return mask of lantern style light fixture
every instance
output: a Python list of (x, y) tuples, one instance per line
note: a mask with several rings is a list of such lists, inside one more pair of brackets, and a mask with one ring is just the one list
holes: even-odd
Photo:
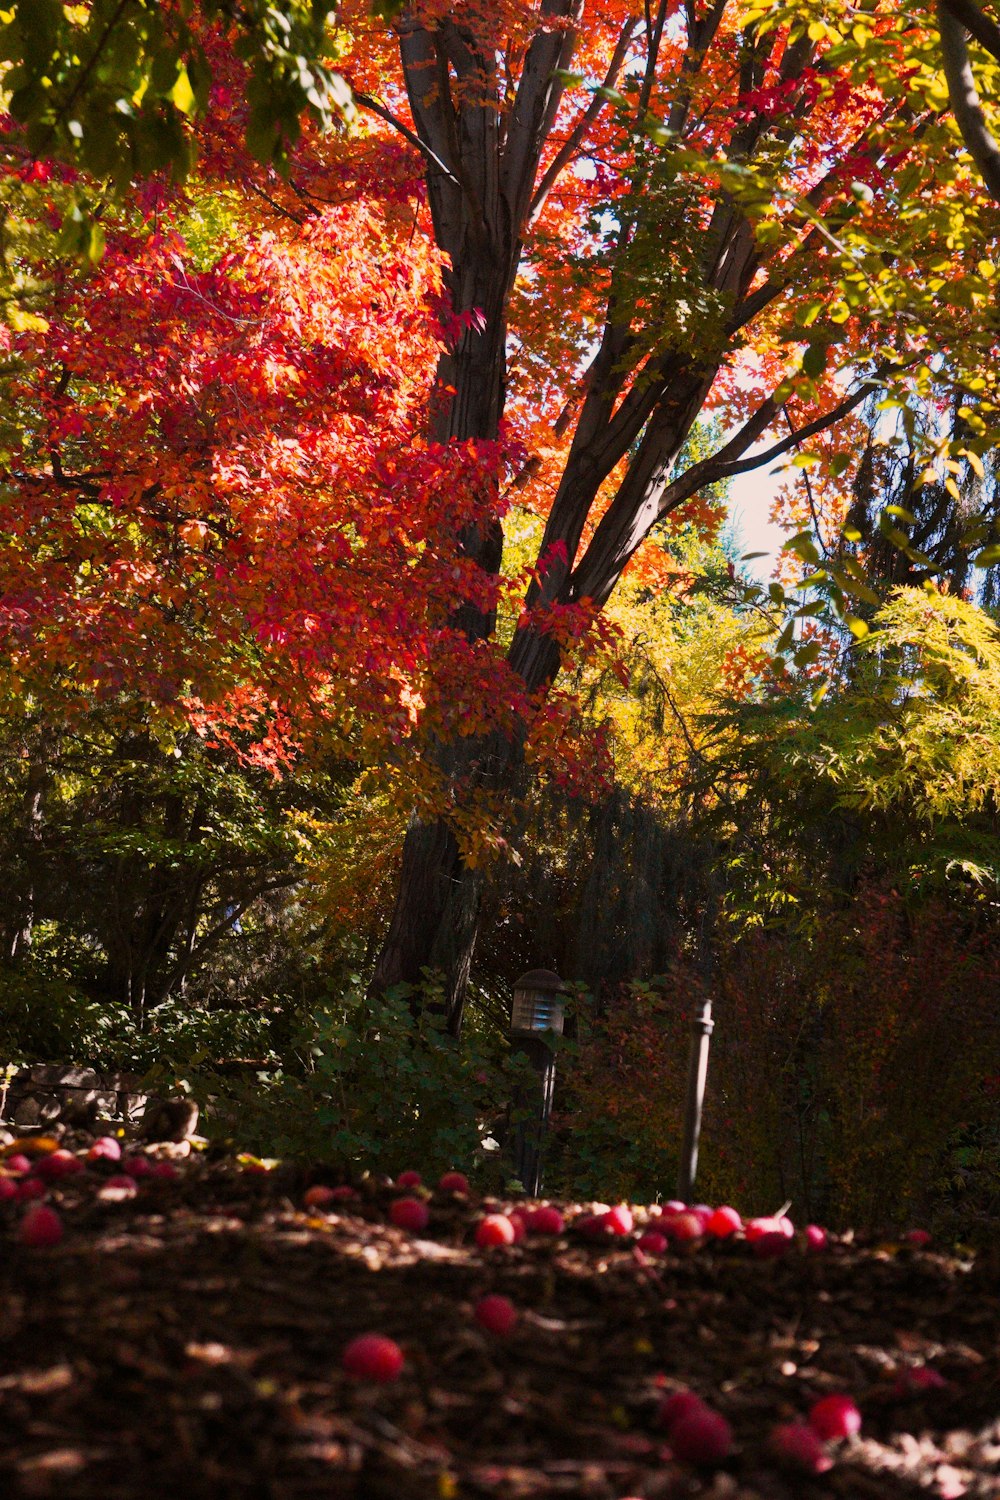
[(543, 1150), (554, 1092), (555, 1060), (552, 1039), (564, 1032), (566, 990), (562, 980), (553, 971), (537, 969), (522, 975), (514, 986), (510, 1025), (511, 1046), (528, 1058), (536, 1076), (533, 1097), (521, 1097), (514, 1102), (518, 1118), (514, 1133), (515, 1167), (516, 1176), (530, 1196), (537, 1197), (541, 1192)]
[(522, 975), (514, 987), (510, 1029), (512, 1036), (535, 1035), (549, 1031), (559, 1034), (563, 1033), (565, 1012), (565, 988), (559, 976), (552, 971), (537, 969)]

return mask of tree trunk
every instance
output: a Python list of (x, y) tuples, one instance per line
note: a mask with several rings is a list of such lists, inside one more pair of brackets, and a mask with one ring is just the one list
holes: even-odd
[[(856, 392), (800, 432), (749, 459), (744, 457), (771, 427), (786, 398), (769, 395), (717, 452), (676, 475), (674, 465), (721, 369), (745, 340), (745, 329), (789, 287), (799, 253), (808, 260), (814, 237), (804, 236), (799, 251), (767, 267), (748, 216), (725, 190), (720, 190), (704, 223), (691, 276), (695, 293), (713, 298), (719, 323), (694, 347), (669, 334), (649, 345), (647, 329), (637, 341), (628, 247), (667, 232), (656, 215), (658, 198), (639, 172), (620, 205), (618, 235), (599, 348), (587, 374), (566, 465), (549, 510), (537, 573), (526, 594), (529, 618), (515, 636), (507, 661), (532, 693), (543, 692), (560, 671), (559, 651), (544, 627), (548, 610), (587, 599), (603, 607), (638, 547), (658, 522), (706, 485), (767, 463), (852, 409), (865, 393)], [(543, 155), (554, 129), (583, 11), (583, 0), (540, 0), (537, 30), (523, 52), (499, 58), (495, 40), (475, 35), (475, 16), (463, 7), (407, 7), (398, 23), (401, 57), (415, 133), (426, 155), (428, 196), (437, 244), (451, 259), (446, 281), (456, 319), (455, 343), (440, 361), (432, 436), (438, 441), (496, 438), (505, 405), (507, 307), (526, 238), (558, 174), (578, 155), (602, 106), (602, 90), (572, 126), (559, 125), (556, 152), (542, 171)], [(401, 981), (418, 984), (427, 969), (444, 973), (449, 1028), (457, 1035), (476, 933), (484, 877), (466, 865), (449, 825), (412, 823), (406, 839), (395, 909), (373, 981), (376, 991)], [(745, 34), (739, 42), (739, 88), (750, 96), (770, 74), (789, 102), (776, 121), (760, 110), (734, 113), (724, 145), (726, 161), (739, 164), (794, 162), (794, 137), (812, 96), (796, 87), (811, 62), (813, 45), (806, 37), (780, 50), (772, 35)], [(668, 128), (681, 138), (698, 124), (688, 120), (691, 93), (722, 23), (726, 0), (714, 0), (697, 20), (694, 6), (684, 6), (687, 34), (679, 56), (662, 48), (670, 7), (661, 0), (645, 9), (645, 66), (635, 108), (636, 131), (642, 131), (661, 70), (672, 66), (676, 91)], [(438, 752), (438, 765), (451, 782), (455, 802), (480, 789), (511, 796), (519, 781), (521, 746), (464, 745)], [(494, 493), (483, 494), (482, 519), (460, 537), (465, 554), (494, 576), (500, 568), (503, 540)], [(608, 93), (633, 47), (635, 16), (609, 42)], [(492, 636), (494, 617), (469, 604), (453, 620), (471, 641)], [(602, 485), (624, 461), (624, 475), (587, 539)], [(690, 251), (663, 241), (662, 254), (684, 262)], [(870, 150), (863, 132), (851, 150)], [(813, 192), (821, 206), (827, 190), (820, 184)]]

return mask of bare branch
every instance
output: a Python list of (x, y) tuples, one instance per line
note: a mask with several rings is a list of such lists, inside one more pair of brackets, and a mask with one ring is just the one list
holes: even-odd
[(459, 180), (444, 161), (436, 153), (431, 146), (370, 95), (356, 92), (353, 97), (356, 103), (367, 109), (387, 123), (420, 152), (447, 178), (457, 187), (461, 187)]
[[(591, 126), (607, 102), (598, 91), (588, 107), (580, 116), (570, 131), (569, 135), (544, 174), (532, 199), (528, 219), (529, 225), (536, 220), (560, 174), (578, 152)], [(630, 16), (624, 24), (602, 85), (603, 90), (613, 88), (626, 59), (632, 36), (638, 24), (638, 17)]]

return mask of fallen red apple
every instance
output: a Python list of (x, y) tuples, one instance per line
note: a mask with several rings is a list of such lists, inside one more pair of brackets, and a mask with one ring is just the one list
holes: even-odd
[(701, 1238), (703, 1234), (703, 1225), (700, 1216), (690, 1212), (664, 1214), (660, 1221), (661, 1232), (669, 1238), (681, 1242), (692, 1242)]
[(158, 1160), (153, 1163), (149, 1175), (154, 1178), (166, 1181), (178, 1180), (179, 1175), (178, 1169), (170, 1160)]
[(655, 1420), (658, 1425), (670, 1431), (677, 1422), (697, 1411), (711, 1410), (701, 1398), (689, 1390), (678, 1390), (663, 1398), (657, 1410)]
[(121, 1162), (122, 1169), (129, 1175), (136, 1179), (149, 1175), (152, 1169), (152, 1163), (148, 1157), (140, 1153), (135, 1153), (124, 1157)]
[(602, 1216), (604, 1226), (607, 1232), (616, 1237), (626, 1236), (632, 1232), (634, 1223), (633, 1216), (628, 1206), (623, 1203), (611, 1208)]
[(779, 1258), (785, 1255), (789, 1248), (791, 1242), (788, 1236), (780, 1229), (776, 1229), (758, 1236), (752, 1243), (753, 1252), (761, 1259)]
[(449, 1171), (442, 1176), (438, 1184), (438, 1189), (443, 1192), (469, 1194), (469, 1182), (465, 1175), (457, 1171)]
[(13, 1178), (6, 1176), (0, 1176), (0, 1201), (12, 1201), (19, 1198), (18, 1184)]
[(668, 1240), (664, 1235), (655, 1230), (647, 1230), (639, 1238), (637, 1243), (639, 1248), (647, 1254), (658, 1255), (662, 1254), (668, 1249)]
[(72, 1153), (63, 1149), (58, 1149), (46, 1155), (39, 1157), (34, 1166), (34, 1173), (45, 1181), (52, 1181), (84, 1171), (84, 1164)]
[(323, 1210), (337, 1201), (333, 1187), (322, 1184), (314, 1184), (307, 1189), (303, 1195), (303, 1205), (307, 1208)]
[(528, 1229), (528, 1212), (521, 1208), (515, 1208), (507, 1211), (507, 1215), (514, 1229), (514, 1242), (519, 1243), (524, 1240)]
[(332, 1196), (330, 1201), (334, 1202), (349, 1202), (357, 1200), (359, 1196), (358, 1190), (348, 1184), (341, 1184), (331, 1189)]
[(813, 1224), (808, 1224), (804, 1231), (807, 1249), (812, 1252), (818, 1252), (824, 1250), (828, 1243), (828, 1235), (826, 1230), (820, 1226)]
[(769, 1445), (774, 1457), (785, 1466), (810, 1474), (818, 1475), (827, 1471), (833, 1466), (833, 1461), (824, 1449), (816, 1432), (808, 1424), (800, 1422), (790, 1422), (777, 1425), (770, 1434)]
[(120, 1161), (122, 1156), (122, 1150), (120, 1142), (113, 1137), (100, 1137), (92, 1144), (87, 1153), (87, 1159), (91, 1161), (99, 1161), (104, 1160), (114, 1163)]
[(850, 1396), (834, 1394), (821, 1399), (814, 1404), (809, 1413), (809, 1423), (819, 1437), (825, 1441), (853, 1436), (860, 1432), (862, 1420), (858, 1407)]
[(898, 1397), (912, 1397), (932, 1391), (946, 1388), (947, 1382), (937, 1370), (925, 1365), (904, 1368), (898, 1375), (894, 1383), (893, 1392)]
[(138, 1184), (133, 1177), (125, 1173), (120, 1173), (109, 1177), (102, 1183), (97, 1196), (104, 1201), (113, 1202), (124, 1201), (135, 1197), (138, 1190)]
[(490, 1214), (483, 1218), (476, 1227), (475, 1238), (477, 1246), (483, 1248), (514, 1244), (515, 1239), (515, 1229), (509, 1218), (503, 1214)]
[(21, 1178), (17, 1188), (17, 1196), (19, 1201), (30, 1201), (43, 1198), (47, 1192), (46, 1184), (33, 1174)]
[(542, 1205), (530, 1211), (527, 1221), (529, 1232), (546, 1235), (558, 1235), (562, 1233), (565, 1227), (564, 1215), (558, 1209), (550, 1205)]
[(401, 1173), (397, 1179), (397, 1184), (400, 1188), (411, 1189), (421, 1186), (422, 1182), (422, 1178), (420, 1173), (414, 1170), (406, 1170)]
[(31, 1161), (28, 1156), (23, 1153), (14, 1153), (4, 1159), (4, 1167), (9, 1173), (22, 1174), (30, 1171), (32, 1166)]
[(389, 1212), (390, 1218), (395, 1226), (409, 1231), (418, 1232), (426, 1228), (430, 1215), (426, 1204), (419, 1200), (411, 1197), (405, 1197), (392, 1202)]
[(729, 1423), (718, 1413), (703, 1404), (700, 1408), (690, 1410), (674, 1422), (669, 1433), (669, 1443), (675, 1457), (683, 1461), (706, 1466), (718, 1464), (728, 1458), (732, 1445), (732, 1433)]
[(353, 1378), (381, 1383), (388, 1383), (397, 1379), (404, 1365), (404, 1356), (398, 1344), (390, 1338), (381, 1334), (369, 1333), (357, 1337), (348, 1344), (342, 1356), (342, 1365), (345, 1372)]
[(518, 1312), (510, 1300), (498, 1294), (490, 1294), (477, 1301), (474, 1310), (474, 1315), (478, 1322), (489, 1332), (499, 1337), (505, 1337), (511, 1334), (518, 1320)]
[(908, 1244), (916, 1248), (923, 1248), (931, 1242), (932, 1237), (929, 1231), (921, 1228), (915, 1228), (907, 1232), (904, 1236), (904, 1241)]
[(37, 1205), (27, 1210), (18, 1227), (18, 1238), (23, 1245), (32, 1249), (49, 1248), (58, 1243), (63, 1237), (63, 1224), (57, 1212), (47, 1205)]
[(743, 1227), (741, 1216), (734, 1208), (727, 1206), (721, 1206), (711, 1213), (705, 1224), (705, 1231), (710, 1235), (717, 1238), (727, 1238), (740, 1231)]

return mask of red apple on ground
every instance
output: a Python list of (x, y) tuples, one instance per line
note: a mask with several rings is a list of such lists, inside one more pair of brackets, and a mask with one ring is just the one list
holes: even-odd
[(135, 1179), (139, 1179), (149, 1175), (152, 1169), (152, 1163), (148, 1157), (143, 1154), (137, 1153), (123, 1157), (121, 1164), (123, 1171)]
[(406, 1170), (401, 1173), (397, 1179), (397, 1184), (400, 1188), (411, 1189), (421, 1186), (422, 1182), (422, 1178), (420, 1173), (414, 1170)]
[(469, 1182), (465, 1175), (457, 1171), (448, 1171), (439, 1179), (438, 1188), (441, 1192), (469, 1194)]
[(820, 1399), (811, 1407), (808, 1421), (820, 1439), (827, 1441), (853, 1436), (860, 1432), (862, 1421), (860, 1410), (850, 1396), (836, 1394)]
[(327, 1185), (319, 1184), (314, 1184), (307, 1189), (303, 1195), (303, 1204), (306, 1208), (323, 1210), (337, 1201), (333, 1188)]
[(705, 1229), (708, 1234), (717, 1238), (727, 1238), (740, 1231), (743, 1227), (741, 1216), (734, 1208), (727, 1206), (721, 1206), (711, 1213), (705, 1224)]
[(138, 1184), (132, 1176), (124, 1173), (120, 1173), (109, 1177), (102, 1183), (97, 1196), (105, 1201), (111, 1202), (124, 1201), (135, 1197), (138, 1190)]
[(732, 1433), (728, 1422), (722, 1416), (703, 1404), (700, 1409), (692, 1409), (673, 1423), (669, 1435), (669, 1443), (675, 1457), (683, 1461), (709, 1466), (723, 1462), (729, 1456), (732, 1445)]
[(34, 1173), (45, 1181), (52, 1181), (84, 1171), (84, 1164), (72, 1153), (63, 1149), (59, 1149), (39, 1158), (34, 1167)]
[(769, 1446), (776, 1459), (785, 1466), (813, 1475), (819, 1475), (829, 1470), (833, 1465), (833, 1461), (824, 1449), (817, 1434), (809, 1424), (798, 1422), (790, 1422), (777, 1425), (771, 1432)]
[(379, 1383), (388, 1383), (397, 1379), (404, 1365), (404, 1358), (401, 1348), (389, 1337), (374, 1333), (359, 1336), (349, 1343), (343, 1353), (342, 1364), (346, 1373), (356, 1379), (373, 1381)]
[(503, 1214), (490, 1214), (480, 1220), (475, 1233), (476, 1244), (482, 1248), (513, 1244), (515, 1240), (515, 1229), (509, 1218)]
[(550, 1205), (543, 1205), (534, 1209), (529, 1213), (527, 1221), (529, 1232), (546, 1235), (558, 1235), (562, 1233), (565, 1227), (564, 1215), (558, 1209)]
[(31, 1249), (49, 1248), (58, 1243), (63, 1237), (63, 1224), (57, 1212), (49, 1206), (39, 1204), (29, 1209), (22, 1219), (18, 1228), (18, 1238), (23, 1245)]
[(497, 1294), (491, 1294), (484, 1297), (477, 1302), (474, 1309), (474, 1315), (478, 1322), (489, 1332), (499, 1337), (505, 1337), (511, 1334), (518, 1320), (517, 1310), (509, 1299)]
[(906, 1398), (922, 1395), (934, 1390), (944, 1389), (948, 1383), (937, 1370), (925, 1365), (904, 1368), (894, 1381), (893, 1392), (897, 1397)]
[(660, 1220), (661, 1232), (671, 1239), (680, 1242), (692, 1242), (701, 1238), (703, 1234), (703, 1225), (699, 1216), (689, 1212), (666, 1214)]
[(692, 1391), (678, 1390), (663, 1398), (657, 1410), (655, 1420), (658, 1425), (670, 1431), (677, 1422), (697, 1411), (709, 1410), (706, 1403)]
[(6, 1176), (0, 1176), (0, 1202), (7, 1201), (13, 1201), (19, 1198), (18, 1184), (13, 1178)]
[(514, 1229), (514, 1242), (519, 1243), (524, 1240), (528, 1229), (528, 1212), (521, 1208), (514, 1208), (507, 1211), (507, 1215)]
[(30, 1171), (32, 1166), (31, 1161), (28, 1156), (23, 1153), (14, 1153), (4, 1159), (4, 1167), (9, 1173), (22, 1174)]
[(92, 1144), (87, 1153), (87, 1160), (94, 1162), (103, 1160), (115, 1163), (121, 1160), (122, 1154), (122, 1148), (120, 1142), (113, 1137), (100, 1137)]
[(46, 1184), (33, 1174), (22, 1178), (17, 1187), (18, 1201), (28, 1201), (37, 1200), (45, 1197), (47, 1190)]
[(430, 1217), (429, 1210), (424, 1202), (411, 1197), (404, 1197), (393, 1202), (389, 1211), (390, 1218), (394, 1226), (414, 1232), (419, 1232), (426, 1228)]
[(634, 1223), (633, 1216), (628, 1206), (623, 1203), (610, 1209), (602, 1216), (604, 1225), (607, 1232), (616, 1237), (624, 1237), (632, 1232)]
[(664, 1254), (668, 1247), (668, 1241), (664, 1235), (655, 1230), (647, 1230), (638, 1239), (638, 1247), (647, 1254), (658, 1255)]
[(807, 1249), (812, 1252), (818, 1252), (824, 1250), (828, 1243), (828, 1235), (826, 1230), (820, 1226), (814, 1224), (810, 1224), (805, 1227), (805, 1236)]

